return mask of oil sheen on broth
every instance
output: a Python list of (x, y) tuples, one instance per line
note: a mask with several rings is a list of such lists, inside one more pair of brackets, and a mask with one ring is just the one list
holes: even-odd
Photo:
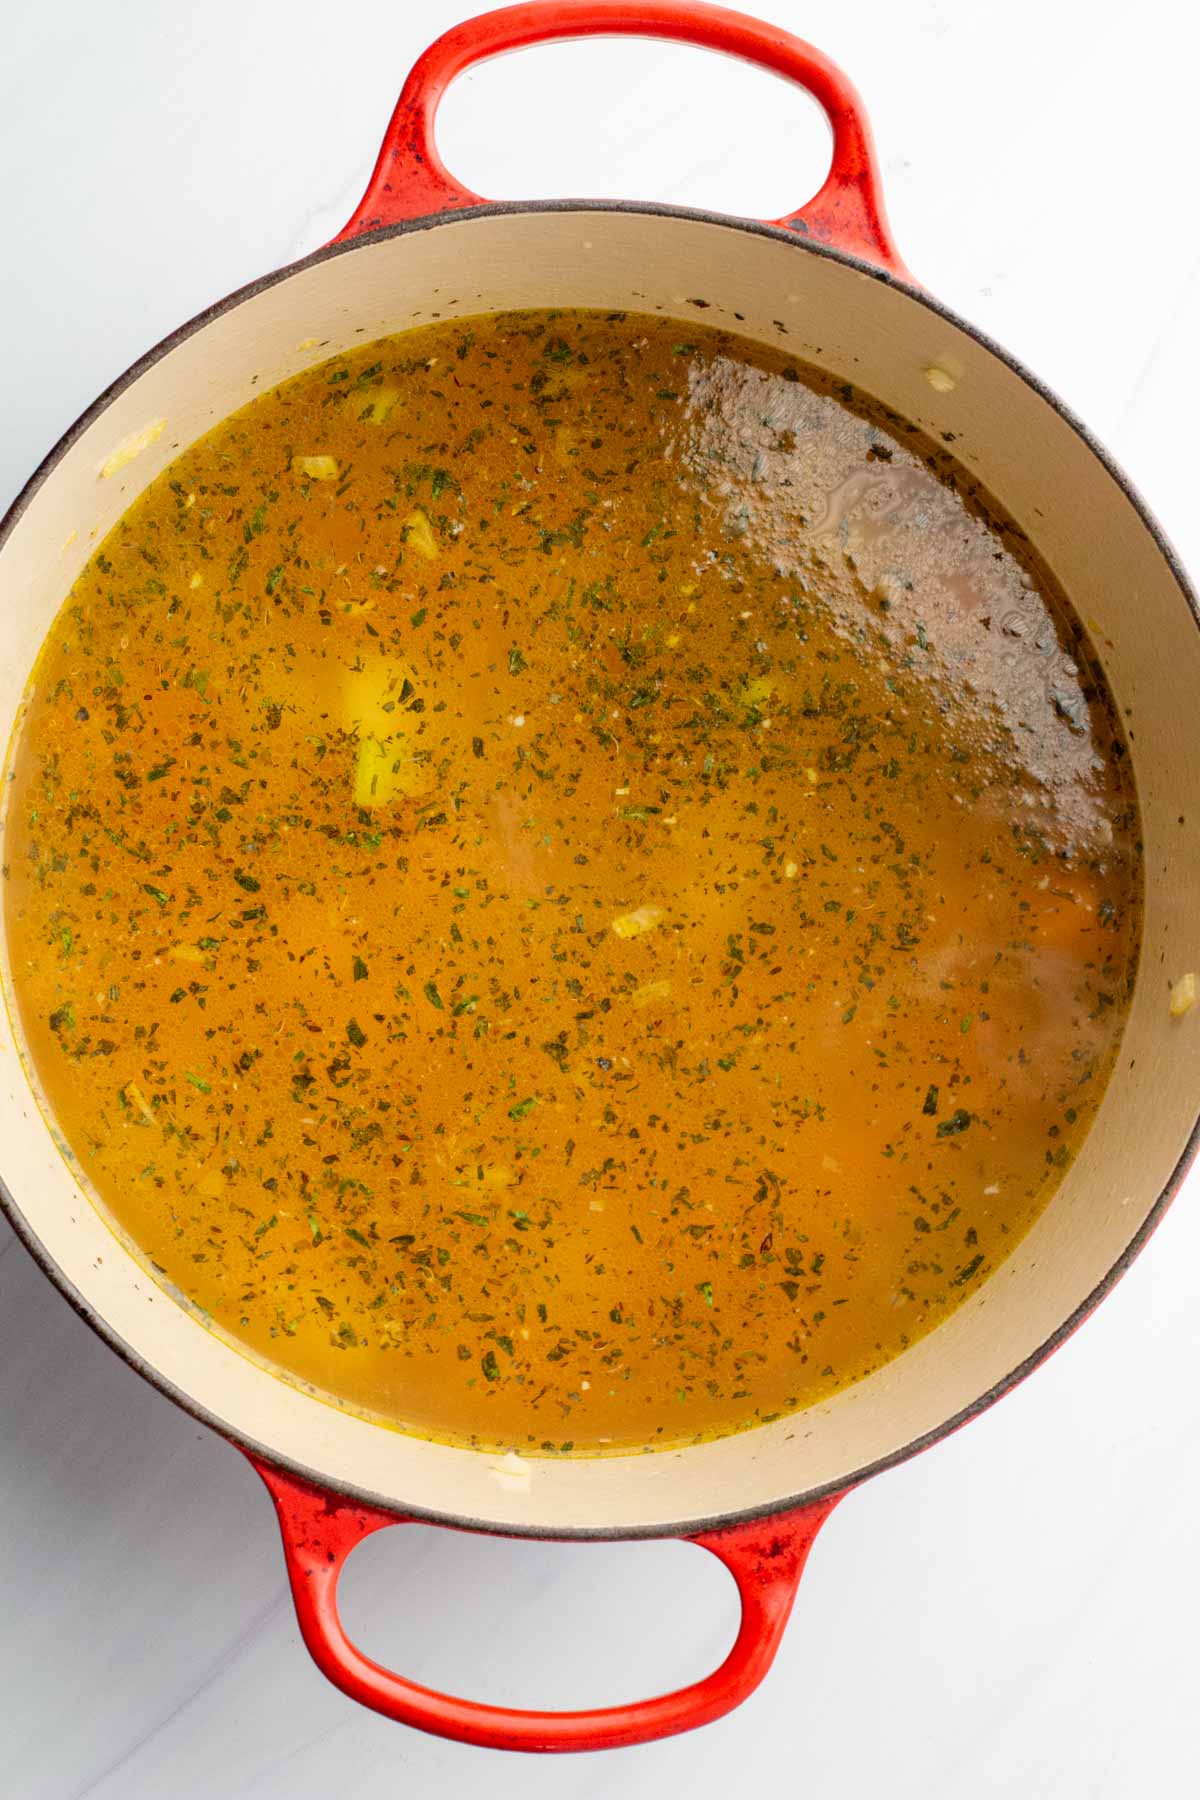
[(633, 315), (540, 312), (437, 324), (321, 362), (227, 420), (156, 479), (83, 570), (42, 651), (10, 773), (5, 861), (8, 946), (27, 1048), (47, 1103), (101, 1204), (164, 1279), (242, 1346), (337, 1400), (412, 1431), (538, 1454), (658, 1445), (727, 1432), (811, 1403), (895, 1356), (986, 1280), (1045, 1204), (1088, 1128), (1115, 1050), (1136, 957), (1140, 899), (1136, 807), (1119, 726), (1083, 631), (1023, 541), (950, 457), (878, 407), (777, 352), (699, 326)]

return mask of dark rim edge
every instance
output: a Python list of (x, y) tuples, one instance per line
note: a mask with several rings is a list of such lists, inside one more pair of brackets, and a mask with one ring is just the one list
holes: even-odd
[[(933, 1446), (991, 1407), (1043, 1363), (1094, 1311), (1144, 1248), (1182, 1184), (1200, 1147), (1200, 1109), (1178, 1161), (1142, 1224), (1108, 1271), (1081, 1303), (1030, 1355), (964, 1408), (906, 1444), (834, 1481), (751, 1507), (659, 1525), (543, 1527), (502, 1523), (397, 1502), (394, 1498), (329, 1477), (279, 1453), (200, 1404), (135, 1351), (94, 1308), (44, 1248), (0, 1174), (0, 1208), (29, 1254), (84, 1322), (135, 1372), (198, 1422), (253, 1456), (344, 1500), (431, 1524), (492, 1535), (562, 1541), (591, 1541), (683, 1537), (796, 1509), (848, 1491)], [(1002, 363), (1058, 414), (1094, 455), (1135, 510), (1167, 564), (1196, 627), (1200, 631), (1200, 603), (1175, 550), (1138, 489), (1095, 436), (1058, 395), (987, 334), (940, 301), (880, 267), (790, 229), (699, 209), (599, 199), (492, 203), (426, 216), (325, 246), (247, 284), (202, 310), (145, 352), (78, 417), (39, 464), (0, 520), (0, 552), (32, 501), (71, 447), (127, 388), (183, 342), (227, 312), (308, 268), (382, 240), (484, 217), (542, 213), (609, 212), (685, 219), (780, 241), (838, 263), (900, 292), (961, 330)]]

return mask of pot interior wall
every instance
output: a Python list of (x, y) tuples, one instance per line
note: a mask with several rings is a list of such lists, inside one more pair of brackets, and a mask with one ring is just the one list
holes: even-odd
[[(1181, 587), (1143, 516), (1095, 452), (1044, 396), (956, 323), (908, 293), (804, 245), (716, 220), (589, 206), (468, 215), (344, 249), (265, 283), (178, 337), (88, 416), (21, 508), (0, 551), (0, 716), (11, 725), (45, 630), (90, 551), (153, 476), (202, 432), (262, 389), (345, 346), (437, 317), (543, 304), (644, 309), (736, 328), (849, 378), (934, 435), (953, 432), (955, 451), (1035, 540), (1090, 626), (1129, 726), (1145, 829), (1148, 898), (1142, 970), (1117, 1072), (1089, 1138), (1053, 1204), (999, 1272), (945, 1324), (888, 1367), (824, 1405), (732, 1440), (650, 1456), (513, 1465), (384, 1431), (273, 1377), (171, 1301), (92, 1207), (46, 1124), (14, 1047), (0, 1065), (2, 1174), (24, 1228), (85, 1304), (150, 1372), (228, 1430), (329, 1481), (406, 1507), (518, 1531), (646, 1531), (770, 1504), (833, 1484), (902, 1450), (966, 1409), (1038, 1351), (1085, 1302), (1139, 1235), (1190, 1139), (1200, 1093), (1200, 1020), (1169, 1017), (1168, 984), (1200, 960), (1200, 780), (1193, 725), (1200, 682), (1200, 635)], [(110, 474), (114, 450), (147, 444)]]

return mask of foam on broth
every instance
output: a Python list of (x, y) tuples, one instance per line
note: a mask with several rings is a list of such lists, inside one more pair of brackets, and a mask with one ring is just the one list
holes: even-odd
[(260, 397), (179, 458), (126, 515), (78, 579), (42, 650), (10, 771), (4, 899), (14, 982), (34, 1075), (99, 1204), (167, 1282), (278, 1371), (407, 1430), (536, 1453), (636, 1448), (731, 1431), (810, 1403), (898, 1354), (987, 1278), (1046, 1203), (1093, 1117), (1118, 1040), (1136, 962), (1140, 901), (1136, 806), (1117, 717), (1081, 626), (1024, 541), (940, 446), (786, 356), (698, 326), (629, 315), (542, 312), (436, 325), (342, 355)]

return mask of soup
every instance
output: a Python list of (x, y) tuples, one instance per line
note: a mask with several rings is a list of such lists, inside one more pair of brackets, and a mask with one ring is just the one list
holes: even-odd
[(1139, 822), (1119, 721), (1082, 626), (1025, 541), (952, 458), (867, 399), (768, 347), (658, 317), (541, 312), (438, 323), (322, 361), (223, 422), (154, 480), (80, 574), (40, 654), (11, 760), (6, 831), (6, 923), (13, 985), (31, 1072), (93, 1198), (177, 1300), (286, 1378), (409, 1432), (535, 1454), (626, 1450), (724, 1434), (813, 1403), (894, 1357), (980, 1287), (1047, 1203), (1095, 1115), (1125, 1016), (1140, 932)]

